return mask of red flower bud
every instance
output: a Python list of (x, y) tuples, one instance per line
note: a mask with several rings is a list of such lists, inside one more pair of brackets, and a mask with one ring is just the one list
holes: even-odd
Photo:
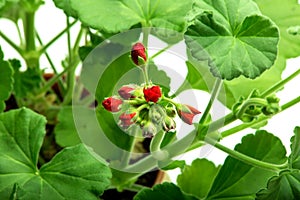
[(135, 87), (134, 86), (126, 85), (124, 86), (122, 86), (118, 91), (119, 95), (124, 99), (126, 100), (130, 98), (134, 98), (133, 93), (135, 91)]
[(111, 112), (116, 112), (120, 111), (122, 102), (123, 102), (122, 100), (114, 97), (111, 97), (104, 99), (102, 102), (103, 107), (107, 110)]
[(137, 44), (133, 45), (131, 52), (131, 58), (134, 63), (138, 66), (139, 66), (143, 64), (147, 61), (147, 57), (144, 45), (141, 43), (135, 43)]
[(129, 114), (123, 113), (119, 116), (120, 124), (121, 127), (126, 129), (127, 128), (135, 122), (131, 121), (132, 119), (136, 114), (137, 113), (131, 113)]
[(178, 114), (181, 119), (186, 123), (190, 125), (192, 125), (192, 123), (194, 116), (201, 113), (200, 111), (199, 111), (195, 108), (191, 106), (187, 105), (181, 105), (180, 108), (177, 109)]
[(162, 96), (161, 90), (159, 86), (153, 86), (149, 88), (144, 88), (143, 90), (144, 96), (147, 102), (151, 101), (155, 103), (159, 100), (158, 99)]

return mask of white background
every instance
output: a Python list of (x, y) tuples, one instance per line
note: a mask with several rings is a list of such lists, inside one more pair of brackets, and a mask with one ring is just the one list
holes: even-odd
[[(36, 27), (44, 43), (47, 43), (55, 35), (65, 28), (66, 20), (65, 16), (61, 10), (55, 8), (51, 0), (46, 0), (46, 4), (41, 7), (37, 14), (36, 21)], [(290, 152), (289, 141), (293, 133), (294, 126), (300, 126), (300, 104), (297, 105), (275, 116), (269, 121), (268, 125), (262, 128), (280, 137), (288, 152)], [(61, 60), (64, 59), (67, 53), (67, 42), (66, 37), (61, 37), (54, 45), (49, 48), (48, 52), (53, 60), (59, 71), (61, 71)], [(208, 155), (201, 153), (199, 149), (198, 149), (184, 155), (184, 156), (179, 159), (185, 159), (189, 165), (196, 157), (205, 157), (213, 161), (217, 164), (221, 164), (227, 155), (214, 148)], [(283, 104), (300, 95), (300, 76), (287, 84), (286, 85), (284, 90), (278, 93), (278, 97), (281, 99), (280, 103)], [(157, 58), (157, 62), (165, 66), (170, 66), (184, 77), (187, 73), (184, 62), (182, 59), (174, 57), (168, 58), (161, 56)], [(1, 18), (0, 23), (0, 30), (14, 40), (14, 42), (19, 43), (19, 41), (16, 29), (12, 22)], [(221, 143), (226, 146), (232, 148), (241, 141), (241, 137), (248, 133), (252, 133), (255, 131), (249, 129), (223, 139)], [(286, 69), (281, 77), (284, 78), (296, 71), (300, 66), (300, 58), (288, 60)], [(0, 39), (0, 44), (5, 55), (5, 59), (14, 58), (21, 58), (4, 40)], [(193, 94), (196, 94), (198, 103), (198, 109), (203, 111), (209, 98), (209, 95), (200, 91), (193, 91)], [(42, 58), (41, 65), (47, 71), (51, 71), (48, 63), (45, 58)], [(172, 89), (175, 90), (182, 80), (172, 79)], [(173, 170), (170, 174), (172, 182), (176, 180), (176, 176), (179, 172), (179, 170)], [(79, 24), (78, 24), (72, 28), (73, 35), (75, 36), (79, 29)], [(182, 96), (189, 95), (188, 91), (187, 93)], [(72, 38), (73, 42), (76, 38)]]

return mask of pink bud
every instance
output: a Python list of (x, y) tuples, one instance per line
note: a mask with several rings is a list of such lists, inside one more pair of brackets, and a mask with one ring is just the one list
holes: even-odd
[(121, 127), (126, 129), (127, 128), (134, 123), (132, 120), (132, 118), (137, 114), (135, 113), (131, 113), (129, 114), (123, 113), (119, 116), (120, 124)]
[(192, 125), (193, 117), (194, 119), (195, 115), (202, 113), (195, 108), (191, 106), (187, 105), (181, 105), (181, 108), (178, 108), (177, 111), (179, 115), (180, 118), (186, 123), (190, 125)]
[(126, 100), (130, 98), (134, 98), (133, 93), (135, 90), (135, 88), (134, 87), (129, 85), (124, 85), (126, 86), (122, 86), (118, 91), (119, 95), (124, 99)]
[[(133, 45), (131, 52), (131, 58), (134, 63), (138, 66), (142, 65), (143, 64), (147, 61), (147, 57), (144, 45), (141, 43), (137, 43)], [(143, 60), (140, 60), (141, 59)]]
[(105, 99), (102, 101), (102, 106), (107, 110), (111, 112), (116, 112), (120, 111), (121, 107), (121, 106), (123, 102), (122, 100), (114, 97), (110, 97)]

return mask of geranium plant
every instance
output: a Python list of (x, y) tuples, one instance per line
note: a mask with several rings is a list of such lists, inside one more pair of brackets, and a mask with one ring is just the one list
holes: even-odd
[[(0, 48), (0, 199), (57, 199), (133, 199), (137, 200), (170, 199), (174, 200), (191, 199), (300, 199), (300, 127), (294, 127), (294, 135), (290, 140), (290, 154), (279, 138), (263, 129), (269, 120), (300, 102), (300, 98), (297, 94), (286, 103), (281, 103), (277, 93), (290, 81), (300, 75), (300, 68), (283, 80), (280, 76), (285, 69), (286, 60), (300, 55), (300, 7), (295, 0), (282, 1), (254, 0), (135, 0), (53, 0), (54, 5), (66, 15), (66, 28), (45, 43), (35, 24), (36, 14), (45, 2), (41, 0), (6, 0), (0, 2), (0, 16), (10, 20), (15, 26), (20, 39), (16, 42), (7, 34), (6, 27), (0, 27), (0, 37), (17, 52), (22, 60), (17, 60), (6, 53), (6, 49)], [(201, 149), (206, 143), (228, 154), (223, 164), (219, 166), (204, 158), (194, 160), (190, 166), (179, 156), (194, 149)], [(69, 55), (56, 67), (47, 49), (65, 35)], [(159, 171), (167, 171), (176, 168), (182, 170), (175, 183), (167, 182), (155, 184), (147, 178)], [(224, 146), (221, 140), (239, 132), (250, 127), (253, 133), (245, 135), (234, 149)], [(182, 84), (177, 89), (171, 88), (171, 80), (177, 78), (171, 74), (175, 67), (188, 70)], [(205, 92), (211, 96), (207, 103), (199, 102), (192, 94), (183, 99), (179, 95), (189, 90)], [(220, 117), (214, 118), (212, 110), (218, 100), (231, 112)], [(158, 58), (171, 61), (172, 52), (184, 60), (185, 64), (162, 66)], [(53, 73), (46, 74), (40, 60), (42, 56), (46, 56)], [(76, 34), (72, 28), (80, 23), (80, 29)], [(187, 102), (186, 99), (195, 100), (195, 104)], [(81, 68), (80, 73), (76, 73), (76, 68)]]

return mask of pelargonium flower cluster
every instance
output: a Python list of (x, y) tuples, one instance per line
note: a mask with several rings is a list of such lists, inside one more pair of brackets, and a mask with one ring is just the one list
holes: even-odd
[[(176, 129), (176, 124), (174, 119), (177, 115), (186, 123), (191, 125), (194, 117), (202, 112), (191, 106), (178, 103), (164, 96), (160, 86), (150, 83), (146, 83), (141, 85), (131, 84), (122, 86), (118, 91), (118, 95), (106, 98), (102, 102), (102, 106), (108, 111), (119, 114), (119, 126), (123, 129), (127, 129), (134, 125), (140, 126), (143, 132), (143, 137), (153, 137), (158, 131), (162, 130), (166, 132)], [(139, 67), (144, 67), (147, 61), (147, 58), (145, 48), (141, 43), (136, 43), (131, 50), (131, 58), (134, 64)]]

